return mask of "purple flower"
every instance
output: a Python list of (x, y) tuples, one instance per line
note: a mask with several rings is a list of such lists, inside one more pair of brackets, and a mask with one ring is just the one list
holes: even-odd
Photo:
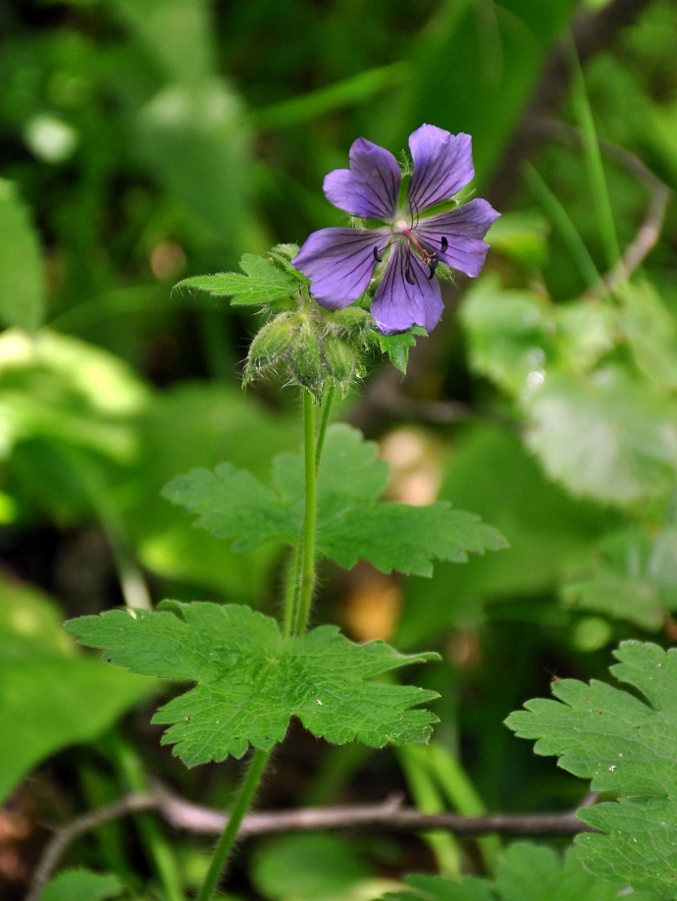
[(311, 280), (311, 290), (319, 304), (330, 309), (341, 309), (358, 299), (368, 287), (375, 268), (389, 254), (370, 308), (379, 330), (388, 335), (419, 325), (430, 331), (439, 321), (444, 306), (435, 271), (440, 262), (473, 277), (479, 276), (489, 247), (482, 239), (499, 215), (486, 200), (476, 199), (447, 211), (421, 218), (421, 213), (451, 198), (474, 177), (470, 135), (454, 134), (425, 123), (408, 138), (414, 168), (404, 209), (398, 209), (401, 172), (395, 157), (387, 150), (361, 137), (350, 147), (350, 169), (338, 169), (325, 176), (324, 193), (336, 207), (363, 219), (379, 219), (387, 225), (371, 229), (327, 228), (311, 233), (291, 263)]

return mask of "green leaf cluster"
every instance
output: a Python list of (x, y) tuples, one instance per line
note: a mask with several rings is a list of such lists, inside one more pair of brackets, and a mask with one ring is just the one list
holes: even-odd
[(401, 372), (406, 373), (409, 350), (416, 344), (416, 337), (427, 335), (424, 328), (416, 326), (404, 333), (388, 336), (377, 331), (369, 314), (357, 304), (338, 311), (325, 310), (310, 300), (307, 278), (292, 266), (290, 261), (298, 251), (298, 246), (283, 244), (273, 248), (266, 257), (248, 253), (243, 254), (240, 260), (241, 273), (228, 272), (190, 277), (178, 283), (175, 289), (196, 289), (218, 297), (229, 297), (232, 306), (258, 306), (271, 312), (276, 310), (294, 311), (295, 314), (278, 313), (254, 337), (249, 353), (245, 375), (245, 383), (284, 361), (299, 380), (320, 399), (326, 378), (345, 388), (361, 370), (361, 360), (370, 348), (378, 347)]
[[(427, 576), (431, 575), (433, 558), (463, 563), (470, 554), (506, 547), (501, 534), (471, 513), (453, 510), (448, 502), (438, 502), (422, 508), (378, 500), (388, 480), (388, 465), (377, 458), (377, 445), (363, 440), (360, 433), (347, 425), (337, 424), (328, 430), (318, 477), (317, 534), (316, 543), (318, 556), (328, 557), (344, 568), (350, 568), (362, 557), (384, 572), (393, 570)], [(195, 525), (231, 542), (233, 550), (250, 551), (276, 539), (295, 546), (299, 535), (303, 506), (303, 467), (299, 456), (284, 454), (274, 458), (270, 488), (244, 470), (239, 470), (228, 463), (219, 464), (214, 471), (194, 470), (169, 482), (162, 494), (174, 503), (180, 504), (198, 516)]]
[(619, 662), (610, 668), (613, 675), (632, 689), (633, 693), (593, 679), (589, 685), (569, 678), (555, 682), (552, 689), (557, 700), (537, 699), (526, 702), (524, 711), (513, 712), (505, 722), (520, 737), (537, 740), (534, 749), (537, 754), (558, 756), (558, 765), (577, 776), (590, 780), (591, 790), (617, 794), (617, 800), (603, 802), (579, 812), (579, 817), (600, 832), (580, 834), (575, 839), (582, 862), (591, 872), (604, 878), (624, 880), (637, 890), (648, 890), (670, 899), (677, 896), (677, 762), (677, 648), (666, 651), (651, 643), (626, 641), (613, 653)]
[[(552, 849), (525, 842), (517, 842), (508, 849), (492, 880), (468, 877), (457, 883), (441, 876), (413, 875), (406, 878), (407, 890), (386, 894), (380, 901), (584, 901), (616, 901), (624, 887), (622, 881), (604, 882), (582, 868), (576, 849), (570, 849), (562, 860)], [(660, 901), (656, 895), (641, 892), (632, 894), (633, 901)]]
[(296, 716), (311, 733), (339, 745), (356, 739), (372, 747), (427, 741), (435, 715), (419, 706), (436, 697), (437, 692), (371, 680), (403, 666), (438, 659), (435, 653), (403, 655), (379, 640), (360, 646), (343, 637), (336, 626), (321, 626), (300, 637), (284, 640), (276, 621), (244, 606), (164, 601), (157, 611), (112, 611), (68, 621), (65, 628), (88, 646), (104, 649), (106, 658), (112, 663), (146, 675), (197, 682), (195, 687), (161, 707), (152, 718), (154, 723), (169, 724), (161, 743), (175, 745), (174, 753), (188, 766), (244, 755), (250, 745), (266, 751), (285, 737), (291, 715)]

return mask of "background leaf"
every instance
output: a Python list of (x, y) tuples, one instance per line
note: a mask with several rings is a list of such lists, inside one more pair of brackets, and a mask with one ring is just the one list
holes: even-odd
[(121, 896), (123, 888), (117, 877), (111, 874), (100, 874), (82, 869), (72, 869), (61, 872), (47, 883), (41, 896), (42, 901), (105, 901)]
[(20, 199), (16, 186), (11, 182), (0, 178), (0, 288), (0, 321), (6, 326), (18, 326), (32, 332), (38, 329), (44, 322), (46, 310), (46, 287), (40, 246), (27, 208)]
[(665, 623), (669, 611), (677, 610), (677, 528), (669, 527), (653, 536), (639, 529), (628, 529), (605, 537), (586, 574), (564, 586), (562, 593), (564, 601), (574, 607), (598, 612), (634, 623), (647, 630), (656, 631)]
[(0, 719), (11, 727), (0, 731), (0, 800), (4, 800), (18, 782), (39, 762), (65, 747), (94, 740), (112, 726), (121, 715), (151, 694), (155, 687), (149, 680), (118, 671), (100, 661), (74, 653), (73, 645), (60, 630), (61, 617), (53, 602), (37, 591), (0, 580)]
[(262, 895), (275, 901), (326, 901), (350, 901), (360, 889), (369, 874), (369, 868), (360, 858), (353, 842), (343, 837), (324, 833), (305, 835), (288, 835), (269, 842), (258, 849), (252, 868), (252, 879), (257, 890)]
[(655, 394), (617, 368), (607, 368), (584, 380), (551, 374), (530, 399), (528, 444), (539, 457), (548, 473), (565, 484), (570, 491), (618, 504), (640, 501), (669, 490), (677, 475), (677, 406), (669, 399)]

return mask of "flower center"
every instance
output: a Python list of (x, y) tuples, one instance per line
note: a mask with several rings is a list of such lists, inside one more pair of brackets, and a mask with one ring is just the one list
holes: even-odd
[(405, 269), (405, 279), (412, 285), (416, 283), (411, 272), (411, 262), (410, 264), (412, 246), (422, 261), (429, 269), (429, 280), (433, 278), (439, 261), (436, 251), (430, 251), (422, 245), (415, 235), (415, 228), (410, 225), (406, 220), (399, 218), (393, 222), (393, 230), (397, 237), (407, 241), (407, 265)]

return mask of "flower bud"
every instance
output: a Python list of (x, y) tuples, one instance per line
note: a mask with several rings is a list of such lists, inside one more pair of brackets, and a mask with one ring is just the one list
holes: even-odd
[(327, 316), (328, 322), (328, 328), (336, 334), (340, 335), (349, 336), (361, 335), (373, 327), (373, 320), (370, 314), (365, 310), (357, 306), (353, 305), (339, 310), (333, 311)]
[(304, 386), (314, 395), (317, 400), (321, 400), (324, 384), (324, 371), (320, 337), (315, 324), (310, 317), (299, 316), (294, 338), (289, 347), (288, 357), (291, 371), (292, 380)]
[(285, 354), (295, 337), (297, 316), (289, 313), (282, 313), (263, 326), (253, 339), (249, 349), (244, 375), (244, 384), (248, 383), (262, 371), (276, 365)]
[(344, 391), (348, 387), (355, 377), (357, 368), (357, 360), (355, 351), (347, 342), (329, 333), (324, 340), (323, 346), (327, 377), (339, 384)]

